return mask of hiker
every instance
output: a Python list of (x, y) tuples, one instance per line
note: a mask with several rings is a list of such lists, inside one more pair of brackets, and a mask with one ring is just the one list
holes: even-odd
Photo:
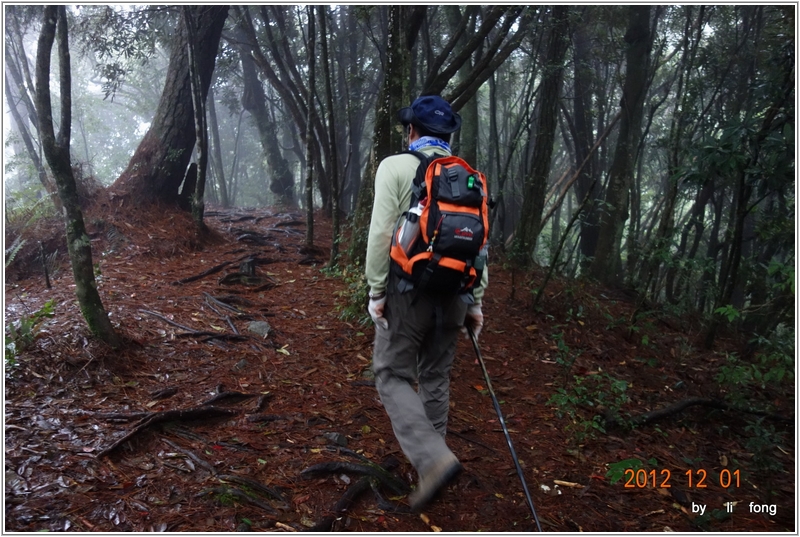
[[(399, 275), (390, 257), (390, 249), (394, 248), (393, 234), (400, 218), (409, 208), (414, 180), (421, 162), (415, 154), (403, 153), (385, 158), (378, 167), (375, 179), (375, 194), (368, 241), (365, 273), (370, 290), (368, 310), (376, 326), (373, 360), (376, 387), (402, 450), (419, 474), (419, 483), (409, 497), (411, 508), (418, 512), (449, 482), (462, 470), (462, 466), (445, 442), (449, 405), (449, 381), (458, 336), (467, 322), (477, 337), (483, 325), (482, 298), (489, 277), (484, 269), (469, 292), (441, 292), (438, 286), (421, 289)], [(410, 150), (429, 156), (436, 154), (450, 156), (449, 138), (461, 125), (461, 117), (453, 112), (448, 102), (438, 96), (423, 96), (399, 111), (398, 116), (407, 133)]]

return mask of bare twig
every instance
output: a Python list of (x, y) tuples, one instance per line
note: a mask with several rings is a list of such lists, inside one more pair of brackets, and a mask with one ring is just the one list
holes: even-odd
[(171, 325), (182, 329), (188, 332), (194, 332), (194, 329), (183, 325), (169, 319), (160, 314), (148, 310), (140, 309), (139, 312), (147, 314), (153, 316)]
[(212, 465), (195, 454), (193, 451), (183, 448), (177, 444), (165, 438), (162, 438), (162, 442), (163, 441), (172, 448), (188, 456), (194, 462), (208, 471), (213, 475), (216, 475), (217, 471)]

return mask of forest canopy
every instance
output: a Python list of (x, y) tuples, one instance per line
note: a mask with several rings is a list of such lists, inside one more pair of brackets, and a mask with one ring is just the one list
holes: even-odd
[[(718, 323), (734, 321), (747, 331), (767, 336), (779, 325), (793, 325), (794, 283), (794, 191), (795, 13), (790, 5), (632, 5), (306, 6), (256, 5), (187, 9), (165, 5), (87, 5), (66, 7), (70, 51), (72, 132), (69, 152), (80, 194), (89, 197), (100, 188), (131, 197), (133, 204), (167, 203), (182, 211), (198, 205), (193, 180), (203, 185), (200, 202), (213, 206), (286, 206), (311, 212), (318, 208), (335, 217), (336, 263), (340, 232), (353, 236), (345, 263), (362, 259), (375, 164), (404, 147), (395, 112), (420, 94), (441, 94), (463, 116), (463, 128), (453, 137), (453, 150), (486, 173), (494, 203), (491, 216), (492, 250), (523, 270), (534, 264), (566, 277), (589, 276), (606, 284), (634, 288), (642, 299), (701, 314), (709, 321), (709, 344)], [(61, 206), (53, 176), (41, 148), (34, 71), (37, 43), (42, 27), (43, 6), (5, 6), (4, 169), (7, 265), (33, 212), (44, 217)], [(54, 92), (60, 66), (53, 62), (51, 84)], [(190, 65), (197, 65), (197, 85), (190, 83)]]

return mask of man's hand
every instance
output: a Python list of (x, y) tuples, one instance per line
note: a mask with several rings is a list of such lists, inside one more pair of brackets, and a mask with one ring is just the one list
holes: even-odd
[(383, 315), (386, 300), (386, 296), (384, 295), (378, 298), (370, 298), (368, 309), (370, 315), (374, 323), (380, 326), (384, 329), (388, 329), (388, 322)]
[[(480, 305), (472, 304), (467, 309), (465, 320), (465, 325), (470, 327), (475, 335), (476, 340), (477, 340), (483, 326), (484, 319)], [(466, 328), (462, 330), (466, 333)]]

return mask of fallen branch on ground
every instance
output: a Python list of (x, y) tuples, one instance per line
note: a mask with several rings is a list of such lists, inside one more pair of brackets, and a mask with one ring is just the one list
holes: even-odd
[(487, 445), (478, 441), (468, 437), (456, 431), (448, 431), (449, 434), (452, 434), (461, 438), (468, 442), (473, 443), (486, 449), (494, 453), (498, 453), (494, 449)]
[(207, 400), (202, 402), (200, 406), (205, 406), (224, 401), (227, 403), (234, 404), (256, 397), (256, 394), (248, 394), (236, 391), (225, 391), (217, 394)]
[(227, 261), (211, 268), (201, 273), (194, 276), (189, 277), (173, 282), (173, 285), (180, 285), (188, 283), (199, 280), (205, 277), (219, 272), (224, 268), (231, 264), (238, 262), (236, 261)]

